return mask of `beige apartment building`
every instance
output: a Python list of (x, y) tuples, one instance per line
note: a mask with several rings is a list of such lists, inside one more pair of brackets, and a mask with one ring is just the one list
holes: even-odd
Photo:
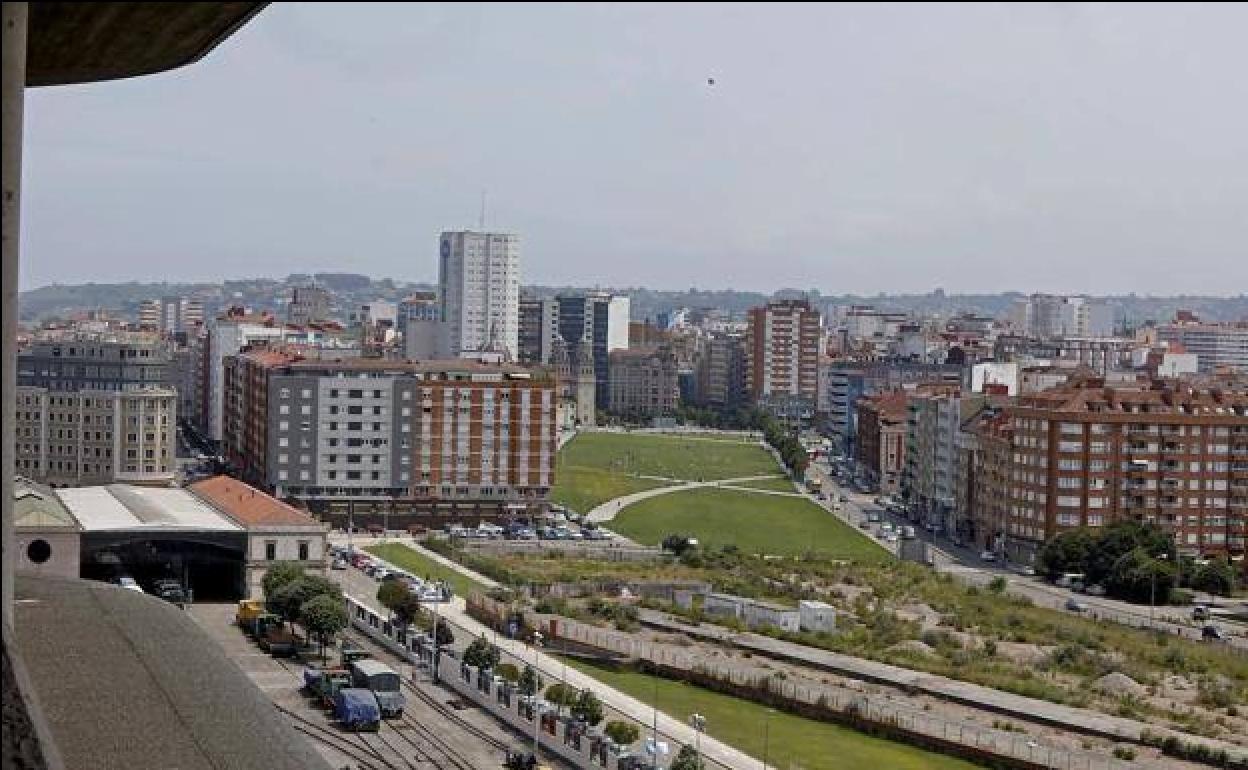
[(18, 386), (15, 424), (17, 473), (36, 481), (55, 487), (110, 484), (120, 482), (135, 484), (167, 484), (176, 480), (176, 390), (164, 386), (121, 391), (51, 391), (43, 387)]

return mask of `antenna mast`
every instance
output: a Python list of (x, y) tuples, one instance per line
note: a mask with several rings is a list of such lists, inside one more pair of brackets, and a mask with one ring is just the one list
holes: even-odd
[(481, 196), (479, 220), (479, 229), (484, 232), (485, 229), (486, 215), (486, 197), (487, 193), (484, 188), (481, 192)]

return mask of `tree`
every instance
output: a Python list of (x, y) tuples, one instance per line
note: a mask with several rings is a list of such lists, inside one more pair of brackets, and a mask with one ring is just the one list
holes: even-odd
[(281, 587), (305, 576), (304, 567), (292, 562), (281, 562), (269, 568), (262, 579), (262, 591), (266, 602), (272, 598)]
[(670, 770), (703, 770), (704, 764), (692, 745), (683, 745), (670, 766)]
[(524, 669), (519, 678), (518, 683), (518, 690), (523, 695), (529, 696), (534, 695), (540, 690), (544, 683), (542, 679), (531, 665), (526, 664)]
[(686, 551), (691, 548), (688, 536), (674, 533), (666, 536), (662, 541), (661, 546), (662, 550), (671, 552), (679, 557)]
[(1154, 601), (1161, 604), (1167, 603), (1175, 583), (1175, 571), (1172, 564), (1155, 558), (1143, 547), (1139, 547), (1119, 557), (1110, 570), (1104, 584), (1107, 591), (1110, 595), (1142, 603)]
[(1096, 537), (1091, 530), (1080, 528), (1060, 533), (1045, 544), (1039, 551), (1038, 560), (1042, 572), (1051, 580), (1055, 580), (1064, 573), (1071, 572), (1084, 573), (1088, 561), (1089, 555), (1096, 546)]
[(387, 580), (382, 582), (377, 591), (376, 597), (380, 604), (384, 607), (393, 615), (397, 615), (399, 606), (404, 605), (412, 593), (405, 584), (397, 580)]
[(1234, 591), (1236, 584), (1236, 575), (1234, 569), (1224, 557), (1219, 557), (1197, 567), (1189, 580), (1189, 586), (1202, 591), (1223, 596), (1228, 596)]
[(283, 584), (267, 602), (269, 609), (289, 623), (299, 622), (302, 606), (315, 597), (324, 595), (340, 603), (344, 600), (339, 586), (326, 578), (314, 575), (304, 575), (296, 580)]
[(320, 594), (307, 601), (300, 609), (300, 622), (308, 632), (316, 637), (319, 645), (321, 658), (324, 659), (325, 643), (348, 625), (349, 619), (343, 602), (327, 594)]
[(604, 729), (604, 733), (616, 744), (620, 746), (628, 746), (636, 742), (640, 736), (640, 731), (638, 727), (630, 722), (620, 721), (613, 721), (608, 723)]
[(598, 725), (604, 717), (603, 707), (600, 701), (592, 691), (588, 689), (581, 691), (576, 701), (571, 708), (572, 714), (592, 726)]
[(561, 714), (564, 707), (570, 708), (576, 704), (579, 693), (575, 688), (563, 683), (556, 683), (551, 685), (546, 689), (544, 697), (549, 702), (557, 706), (557, 713)]
[(1105, 584), (1107, 588), (1110, 576), (1120, 559), (1138, 548), (1143, 550), (1145, 555), (1152, 558), (1165, 554), (1174, 560), (1173, 543), (1157, 526), (1134, 521), (1121, 521), (1108, 526), (1102, 534), (1096, 538), (1094, 546), (1090, 551), (1083, 571), (1089, 584)]
[(489, 642), (483, 634), (472, 641), (464, 653), (462, 660), (464, 664), (472, 666), (478, 669), (491, 669), (499, 662), (500, 656), (498, 648)]
[(446, 620), (440, 618), (437, 622), (434, 633), (435, 639), (435, 643), (439, 646), (448, 646), (454, 644), (454, 636)]

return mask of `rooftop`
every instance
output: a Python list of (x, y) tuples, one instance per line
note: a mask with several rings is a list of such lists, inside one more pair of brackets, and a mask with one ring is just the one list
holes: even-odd
[(64, 768), (178, 768), (182, 770), (227, 770), (263, 767), (267, 770), (329, 770), (326, 761), (285, 720), (267, 697), (185, 611), (157, 598), (101, 582), (18, 575), (15, 587), (16, 601), (13, 639), (5, 641), (18, 649)]
[(240, 527), (184, 489), (143, 487), (119, 484), (105, 486), (84, 487), (59, 490), (57, 495), (85, 532), (144, 529), (149, 530), (191, 530), (240, 531)]
[(18, 476), (15, 480), (14, 523), (16, 528), (39, 529), (55, 529), (59, 528), (75, 530), (79, 529), (78, 523), (50, 488)]
[(221, 475), (190, 485), (191, 492), (239, 524), (250, 529), (257, 527), (307, 527), (321, 529), (322, 525), (314, 519), (301, 511), (271, 496), (229, 476)]

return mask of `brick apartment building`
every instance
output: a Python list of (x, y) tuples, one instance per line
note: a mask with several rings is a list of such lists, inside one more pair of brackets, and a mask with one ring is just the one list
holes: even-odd
[(975, 542), (1027, 562), (1044, 541), (1072, 527), (1101, 528), (1117, 520), (1134, 519), (1155, 523), (1174, 535), (1182, 551), (1203, 554), (1224, 553), (1243, 558), (1248, 523), (1248, 391), (1214, 384), (1106, 386), (1101, 379), (1086, 378), (1044, 392), (1024, 395), (1009, 405), (988, 407), (964, 426), (973, 438), (965, 455), (968, 505), (974, 517)]
[(753, 400), (779, 416), (806, 420), (813, 417), (817, 403), (821, 323), (820, 313), (805, 300), (779, 300), (749, 310), (745, 344), (746, 386)]
[(415, 362), (368, 359), (305, 360), (293, 353), (261, 349), (226, 358), (223, 440), (226, 455), (245, 479), (273, 491), (278, 497), (297, 501), (341, 526), (349, 509), (358, 525), (380, 523), (383, 515), (397, 514), (391, 526), (430, 525), (544, 511), (554, 479), (557, 425), (555, 380), (516, 366), (488, 366), (465, 360)]

